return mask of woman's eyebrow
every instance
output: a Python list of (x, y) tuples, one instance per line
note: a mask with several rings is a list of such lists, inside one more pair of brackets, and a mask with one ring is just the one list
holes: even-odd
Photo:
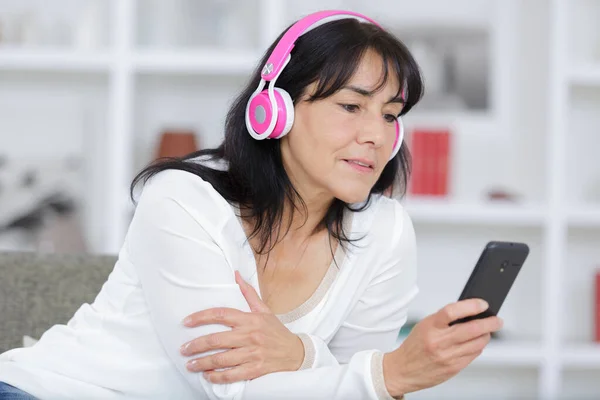
[[(341, 88), (353, 91), (363, 96), (370, 97), (374, 94), (375, 91), (366, 89), (364, 88), (353, 85), (348, 85)], [(387, 104), (390, 103), (399, 103), (404, 104), (405, 102), (401, 95), (401, 94), (398, 95), (393, 97), (385, 103)]]

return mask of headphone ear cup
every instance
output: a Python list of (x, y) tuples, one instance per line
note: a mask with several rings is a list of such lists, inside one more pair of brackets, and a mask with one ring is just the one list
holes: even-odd
[(396, 156), (400, 149), (402, 145), (404, 137), (404, 126), (401, 118), (399, 116), (396, 120), (396, 137), (393, 148), (392, 153), (389, 160), (391, 160)]
[(294, 105), (290, 95), (283, 89), (275, 87), (274, 89), (275, 93), (275, 97), (277, 101), (278, 111), (277, 121), (273, 133), (268, 137), (271, 138), (278, 139), (286, 135), (292, 128), (294, 120)]
[(271, 103), (266, 90), (263, 91), (254, 96), (249, 99), (246, 109), (245, 119), (248, 132), (255, 140), (262, 140), (267, 138), (270, 136), (267, 131), (270, 123), (273, 117)]
[[(246, 123), (248, 131), (252, 137), (258, 140), (278, 138), (282, 137), (290, 131), (294, 120), (294, 107), (293, 102), (289, 94), (284, 90), (280, 88), (274, 88), (274, 96), (276, 103), (276, 109), (277, 115), (272, 115), (272, 104), (269, 98), (268, 90), (264, 90), (249, 100), (246, 110)], [(268, 128), (273, 118), (277, 118), (272, 132), (268, 134)]]

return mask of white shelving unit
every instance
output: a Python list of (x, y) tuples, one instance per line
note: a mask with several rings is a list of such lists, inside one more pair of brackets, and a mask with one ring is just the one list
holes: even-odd
[[(252, 70), (264, 49), (291, 20), (319, 8), (349, 8), (378, 17), (391, 15), (390, 9), (404, 9), (396, 23), (417, 28), (434, 24), (482, 26), (490, 28), (492, 49), (492, 113), (480, 113), (415, 111), (406, 119), (411, 123), (449, 124), (457, 128), (459, 145), (469, 149), (457, 155), (456, 181), (464, 185), (456, 190), (465, 196), (449, 201), (408, 199), (405, 203), (417, 229), (423, 289), (415, 308), (420, 313), (431, 312), (457, 297), (484, 242), (495, 239), (522, 240), (532, 244), (532, 255), (502, 311), (511, 336), (491, 343), (478, 360), (450, 383), (464, 387), (464, 398), (487, 398), (490, 388), (473, 384), (472, 377), (491, 379), (499, 372), (503, 379), (489, 382), (508, 400), (513, 394), (500, 390), (507, 385), (525, 395), (533, 393), (546, 400), (568, 396), (562, 391), (565, 376), (569, 377), (581, 370), (600, 370), (600, 350), (582, 335), (566, 332), (562, 322), (570, 304), (564, 284), (569, 257), (590, 261), (587, 250), (594, 243), (583, 233), (583, 244), (569, 236), (592, 230), (600, 238), (600, 205), (577, 206), (566, 197), (572, 172), (567, 162), (568, 136), (579, 133), (568, 130), (570, 99), (574, 89), (600, 93), (600, 59), (582, 57), (572, 64), (568, 54), (569, 8), (583, 7), (575, 17), (600, 11), (600, 0), (552, 0), (548, 3), (489, 0), (449, 2), (429, 0), (417, 7), (414, 2), (385, 0), (371, 4), (349, 0), (303, 1), (257, 0), (257, 45), (243, 48), (157, 48), (139, 46), (137, 26), (140, 6), (136, 0), (110, 0), (111, 38), (109, 48), (95, 52), (0, 48), (0, 74), (25, 71), (42, 76), (55, 73), (101, 76), (106, 85), (106, 130), (101, 136), (102, 149), (97, 160), (98, 198), (93, 209), (95, 229), (101, 229), (95, 252), (115, 253), (119, 250), (132, 213), (127, 189), (138, 167), (136, 155), (145, 144), (140, 131), (155, 130), (157, 122), (149, 128), (145, 121), (161, 107), (162, 87), (176, 100), (202, 103), (213, 95), (180, 89), (190, 86), (227, 86), (227, 98)], [(529, 200), (523, 204), (482, 204), (473, 193), (483, 191), (485, 182), (494, 179), (518, 182)], [(532, 22), (529, 13), (545, 12), (548, 17), (535, 25), (542, 34), (524, 35)], [(438, 391), (420, 393), (415, 398), (440, 398), (457, 393), (443, 387)], [(551, 54), (531, 55), (541, 43), (550, 48)], [(215, 133), (206, 140), (210, 146), (220, 141)], [(516, 43), (524, 60), (514, 61)], [(537, 77), (536, 68), (546, 68)]]
[(250, 73), (253, 66), (259, 58), (259, 53), (250, 51), (235, 51), (199, 50), (197, 51), (142, 51), (136, 52), (133, 57), (135, 69), (138, 73), (167, 74), (209, 74), (246, 75)]
[[(544, 360), (541, 347), (536, 342), (517, 342), (507, 343), (492, 341), (484, 350), (480, 356), (471, 364), (476, 367), (527, 367), (538, 368), (542, 365)], [(397, 344), (399, 347), (402, 343), (401, 339)]]
[(405, 202), (405, 206), (412, 218), (414, 223), (451, 224), (465, 226), (473, 225), (486, 226), (531, 227), (544, 227), (548, 221), (548, 212), (544, 207), (534, 206), (518, 206), (506, 203), (492, 204), (457, 204), (444, 200), (419, 200)]
[(600, 228), (600, 208), (587, 206), (589, 207), (583, 207), (576, 209), (570, 209), (567, 215), (568, 217), (568, 225), (573, 228)]
[(600, 86), (600, 70), (597, 66), (591, 65), (584, 66), (574, 67), (568, 71), (568, 76), (570, 80), (573, 84), (584, 86)]
[(564, 350), (561, 353), (561, 361), (564, 368), (574, 368), (585, 369), (589, 368), (595, 370), (600, 369), (600, 345), (590, 344), (588, 345), (576, 345), (566, 346)]
[(527, 342), (501, 343), (497, 343), (491, 342), (479, 357), (474, 361), (474, 365), (479, 366), (485, 366), (492, 367), (496, 366), (503, 367), (532, 367), (539, 368), (544, 362), (542, 350), (540, 346), (536, 343)]
[(45, 71), (80, 72), (108, 72), (110, 65), (111, 58), (108, 53), (93, 54), (77, 53), (70, 51), (51, 50), (47, 51), (39, 50), (12, 50), (2, 49), (0, 52), (0, 70), (22, 70)]
[(594, 117), (599, 103), (593, 103), (594, 94), (600, 87), (600, 49), (594, 41), (598, 39), (597, 19), (600, 14), (600, 1), (580, 1), (552, 0), (550, 12), (550, 33), (552, 42), (550, 64), (548, 128), (551, 147), (549, 161), (550, 208), (553, 215), (548, 235), (548, 294), (546, 298), (554, 314), (546, 317), (545, 327), (549, 332), (546, 346), (548, 365), (545, 376), (546, 386), (540, 389), (545, 398), (597, 398), (600, 394), (599, 387), (582, 371), (600, 371), (600, 356), (599, 345), (593, 342), (594, 304), (594, 258), (600, 256), (594, 237), (600, 227), (600, 205), (579, 189), (592, 181), (577, 180), (582, 173), (599, 174), (596, 161), (581, 150), (593, 144), (592, 139), (599, 134), (600, 127)]

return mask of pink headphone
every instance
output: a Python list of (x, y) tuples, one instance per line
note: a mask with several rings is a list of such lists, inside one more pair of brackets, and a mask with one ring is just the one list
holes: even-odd
[[(257, 88), (250, 97), (246, 107), (245, 119), (247, 128), (251, 136), (256, 140), (271, 139), (278, 139), (286, 135), (291, 129), (294, 119), (294, 106), (291, 97), (285, 90), (275, 87), (275, 82), (291, 58), (290, 54), (297, 39), (305, 33), (325, 23), (335, 20), (347, 18), (352, 18), (379, 26), (375, 21), (363, 15), (351, 11), (322, 11), (311, 14), (295, 23), (283, 36), (272, 52), (261, 72), (261, 79)], [(399, 116), (396, 120), (396, 138), (390, 160), (397, 154), (401, 147), (404, 135), (404, 129), (402, 121)], [(268, 89), (262, 90), (268, 80), (269, 83)]]

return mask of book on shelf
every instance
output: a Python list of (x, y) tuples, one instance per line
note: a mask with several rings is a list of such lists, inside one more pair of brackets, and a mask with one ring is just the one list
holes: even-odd
[(594, 342), (600, 343), (600, 269), (596, 270), (594, 285), (594, 327)]
[(412, 157), (412, 172), (409, 184), (409, 194), (413, 196), (435, 196), (440, 197), (447, 196), (449, 191), (449, 180), (451, 149), (451, 134), (449, 129), (438, 128), (434, 129), (416, 128), (411, 131), (409, 139), (409, 146)]

